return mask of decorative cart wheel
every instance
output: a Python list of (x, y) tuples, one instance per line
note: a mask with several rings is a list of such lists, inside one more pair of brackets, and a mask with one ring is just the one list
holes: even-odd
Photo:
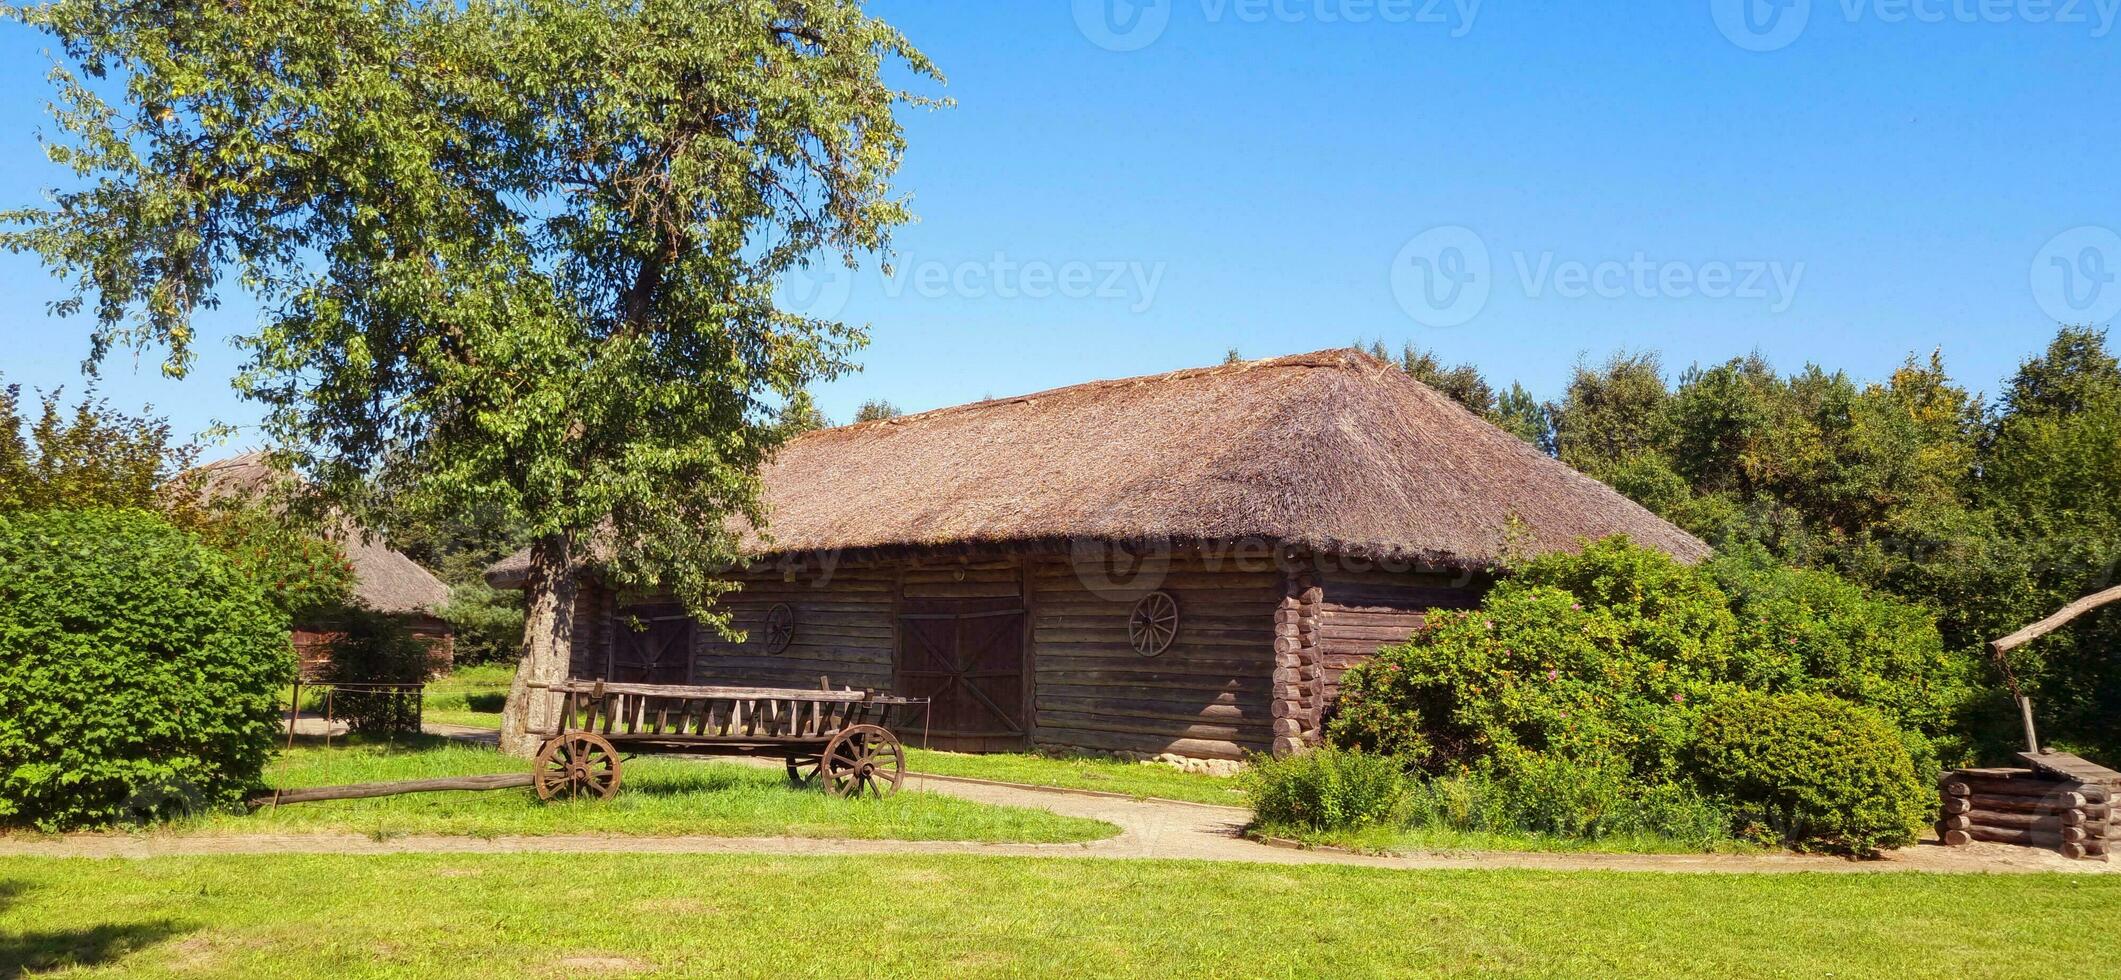
[(861, 724), (842, 729), (828, 744), (821, 760), (824, 787), (834, 795), (844, 797), (860, 796), (866, 793), (879, 797), (895, 795), (903, 781), (905, 770), (904, 752), (898, 739), (888, 730), (877, 725)]
[(1135, 651), (1142, 656), (1149, 657), (1157, 656), (1166, 650), (1174, 640), (1179, 628), (1179, 615), (1176, 602), (1168, 593), (1158, 591), (1150, 593), (1137, 602), (1130, 617), (1128, 629), (1130, 640)]
[(777, 603), (768, 611), (765, 622), (763, 639), (769, 654), (781, 654), (792, 644), (796, 623), (795, 609), (785, 603)]
[(815, 785), (819, 779), (822, 757), (817, 755), (797, 755), (788, 757), (785, 761), (787, 776), (792, 786), (799, 788)]
[(537, 755), (533, 770), (535, 791), (541, 800), (574, 799), (589, 796), (607, 800), (614, 796), (621, 783), (621, 762), (611, 743), (599, 735), (583, 732), (570, 732), (546, 741)]

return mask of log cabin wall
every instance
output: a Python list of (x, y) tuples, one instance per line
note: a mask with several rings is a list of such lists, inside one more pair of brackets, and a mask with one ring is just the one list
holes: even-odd
[[(1284, 594), (1281, 571), (1253, 569), (1258, 564), (1193, 557), (1173, 560), (1167, 574), (1121, 585), (1104, 563), (1057, 556), (1032, 559), (1028, 571), (1033, 690), (1033, 743), (1041, 747), (1152, 755), (1170, 753), (1193, 758), (1238, 759), (1248, 752), (1270, 750), (1276, 609)], [(1176, 601), (1181, 625), (1169, 648), (1153, 658), (1135, 653), (1127, 628), (1135, 604), (1151, 590), (1164, 591)]]
[(614, 592), (589, 576), (584, 576), (579, 585), (572, 622), (570, 677), (585, 679), (607, 679), (610, 673), (609, 662), (616, 597)]
[[(897, 573), (889, 567), (841, 567), (825, 575), (809, 569), (790, 577), (776, 572), (743, 576), (741, 589), (723, 599), (734, 627), (746, 633), (744, 642), (731, 641), (707, 626), (695, 630), (690, 682), (717, 685), (815, 688), (825, 676), (833, 686), (891, 691), (895, 635), (893, 618)], [(793, 612), (794, 629), (784, 650), (773, 652), (768, 641), (767, 618), (772, 608), (783, 603)]]
[(1329, 568), (1319, 572), (1320, 592), (1318, 631), (1323, 705), (1330, 706), (1338, 694), (1340, 678), (1346, 670), (1373, 657), (1381, 648), (1403, 642), (1425, 627), (1428, 613), (1436, 609), (1476, 609), (1493, 579), (1487, 576), (1445, 572), (1431, 573)]
[[(739, 576), (741, 588), (723, 599), (735, 626), (750, 633), (745, 642), (732, 642), (706, 627), (695, 628), (688, 680), (693, 683), (808, 688), (827, 675), (833, 684), (906, 694), (899, 670), (910, 621), (904, 616), (935, 609), (1021, 610), (1021, 697), (1014, 703), (992, 691), (1004, 710), (1020, 712), (1021, 734), (939, 741), (962, 750), (1049, 749), (1232, 760), (1274, 748), (1277, 616), (1289, 592), (1289, 576), (1266, 561), (1194, 556), (1173, 559), (1166, 573), (1120, 584), (1103, 564), (1062, 555), (1030, 554), (964, 561), (942, 557), (836, 567), (828, 577), (807, 569), (791, 580), (775, 571)], [(619, 601), (608, 591), (585, 588), (576, 625), (575, 677), (611, 677), (612, 651), (633, 614), (670, 601), (666, 598)], [(1136, 653), (1127, 630), (1134, 605), (1150, 591), (1163, 591), (1177, 602), (1181, 627), (1168, 648), (1152, 658)], [(1290, 625), (1310, 647), (1309, 672), (1292, 673), (1310, 720), (1302, 731), (1313, 735), (1325, 692), (1317, 654), (1321, 589), (1308, 583)], [(767, 613), (781, 603), (793, 610), (796, 625), (786, 650), (771, 653), (764, 638)]]

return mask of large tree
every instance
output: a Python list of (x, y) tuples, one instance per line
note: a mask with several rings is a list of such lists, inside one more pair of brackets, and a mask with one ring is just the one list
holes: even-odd
[(118, 346), (159, 349), (175, 375), (192, 364), (193, 313), (240, 289), (262, 309), (239, 388), (265, 408), (264, 432), (336, 503), (356, 513), (412, 515), (473, 511), (527, 532), (532, 559), (522, 664), (511, 692), (503, 747), (526, 753), (558, 709), (537, 687), (564, 677), (580, 570), (590, 558), (621, 583), (673, 591), (703, 611), (738, 553), (742, 525), (759, 525), (757, 469), (784, 435), (774, 409), (814, 380), (842, 372), (861, 331), (778, 309), (774, 289), (785, 272), (814, 260), (845, 261), (881, 250), (909, 213), (888, 185), (905, 149), (897, 107), (927, 101), (885, 81), (887, 70), (933, 79), (931, 64), (898, 33), (850, 0), (136, 0), (58, 0), (15, 13), (60, 42), (56, 118), (66, 136), (49, 149), (77, 178), (45, 207), (14, 212), (6, 246), (36, 252), (76, 290), (60, 311), (93, 315), (92, 358)]

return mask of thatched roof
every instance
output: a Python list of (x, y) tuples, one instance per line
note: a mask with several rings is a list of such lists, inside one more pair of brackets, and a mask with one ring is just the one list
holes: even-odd
[[(1584, 540), (1621, 533), (1690, 562), (1708, 556), (1708, 546), (1619, 494), (1494, 427), (1392, 365), (1355, 350), (1330, 351), (1074, 386), (814, 432), (789, 442), (763, 474), (771, 542), (758, 550), (772, 553), (1047, 543), (1086, 539), (1207, 541), (1265, 539), (1324, 552), (1479, 566), (1499, 559), (1506, 543), (1532, 553), (1575, 548)], [(518, 580), (528, 563), (521, 552), (489, 570), (491, 581)]]
[[(345, 553), (353, 569), (355, 598), (379, 612), (433, 614), (450, 599), (450, 588), (429, 571), (348, 520), (339, 519), (331, 536)], [(264, 452), (253, 452), (206, 464), (187, 472), (184, 479), (197, 479), (198, 490), (208, 499), (247, 498), (259, 496), (287, 476), (271, 468)]]

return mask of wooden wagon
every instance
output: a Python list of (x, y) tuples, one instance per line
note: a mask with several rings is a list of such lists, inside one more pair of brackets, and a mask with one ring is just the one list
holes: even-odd
[(892, 796), (904, 781), (905, 755), (902, 743), (889, 726), (917, 706), (925, 712), (928, 699), (897, 697), (864, 690), (800, 689), (692, 686), (566, 681), (546, 688), (561, 697), (561, 714), (536, 756), (531, 783), (541, 799), (613, 796), (620, 787), (624, 757), (645, 754), (781, 756), (790, 780), (798, 785), (821, 784), (837, 796)]

